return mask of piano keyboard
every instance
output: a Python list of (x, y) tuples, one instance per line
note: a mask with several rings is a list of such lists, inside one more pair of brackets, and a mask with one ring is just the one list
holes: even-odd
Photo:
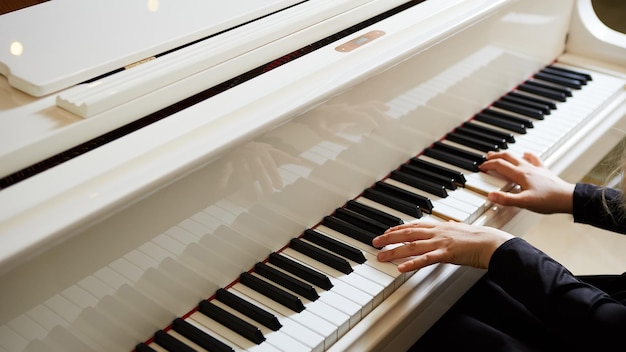
[[(180, 310), (189, 302), (181, 302), (187, 297), (205, 296), (203, 292), (215, 292), (186, 315), (174, 318), (170, 326), (158, 329), (152, 338), (135, 346), (136, 351), (323, 351), (328, 349), (398, 288), (412, 274), (400, 274), (396, 268), (397, 263), (382, 263), (375, 260), (378, 249), (371, 246), (371, 240), (391, 226), (416, 221), (456, 221), (472, 223), (490, 207), (485, 195), (492, 190), (512, 187), (505, 180), (477, 171), (487, 151), (508, 150), (517, 154), (529, 151), (545, 158), (565, 143), (606, 100), (623, 88), (623, 81), (599, 74), (593, 76), (552, 65), (547, 67), (450, 132), (326, 217), (317, 225), (297, 235), (288, 243), (273, 243), (271, 238), (254, 238), (264, 246), (247, 245), (243, 232), (259, 230), (253, 227), (263, 223), (261, 209), (254, 213), (236, 216), (259, 216), (249, 227), (234, 230), (223, 227), (215, 228), (215, 217), (236, 217), (224, 209), (198, 215), (157, 239), (157, 244), (147, 245), (117, 264), (117, 271), (131, 278), (135, 266), (142, 269), (135, 279), (147, 293), (141, 293), (125, 284), (117, 285), (119, 292), (131, 302), (142, 302), (142, 307), (127, 307), (144, 311), (145, 324), (176, 314), (163, 306), (176, 306), (172, 301), (181, 301)], [(237, 267), (227, 256), (212, 249), (211, 242), (226, 238), (234, 250), (250, 258), (259, 257), (258, 248), (282, 248), (251, 268), (240, 268), (243, 272), (234, 282), (224, 287), (214, 287), (212, 278), (220, 277), (222, 269), (209, 266), (206, 257), (220, 258), (220, 262)], [(89, 327), (83, 327), (82, 331), (106, 349), (118, 348), (115, 341), (104, 341)], [(100, 273), (100, 280), (117, 281), (112, 273)], [(107, 316), (101, 316), (102, 328), (109, 329), (116, 324), (107, 324)], [(285, 219), (285, 231), (298, 227)], [(76, 340), (81, 350), (91, 350), (83, 342)], [(287, 171), (296, 175), (303, 170), (293, 167)], [(132, 331), (120, 331), (119, 336), (132, 335)]]

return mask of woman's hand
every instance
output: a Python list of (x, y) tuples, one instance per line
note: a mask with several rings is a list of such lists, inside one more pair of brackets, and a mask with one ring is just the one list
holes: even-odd
[(560, 213), (572, 213), (574, 185), (563, 180), (546, 168), (538, 157), (530, 153), (525, 153), (521, 159), (507, 152), (489, 152), (487, 161), (480, 166), (481, 171), (488, 172), (496, 172), (520, 186), (520, 192), (509, 192), (495, 191), (488, 194), (488, 199), (496, 203), (507, 206), (514, 206), (545, 214)]
[(390, 261), (403, 258), (410, 258), (398, 266), (399, 272), (406, 272), (419, 269), (435, 263), (449, 263), (480, 268), (487, 268), (492, 255), (497, 248), (514, 236), (494, 228), (477, 226), (454, 222), (435, 223), (431, 222), (419, 222), (391, 228), (373, 240), (373, 246), (382, 247), (392, 244), (405, 244), (388, 250), (381, 250), (378, 254), (378, 261)]

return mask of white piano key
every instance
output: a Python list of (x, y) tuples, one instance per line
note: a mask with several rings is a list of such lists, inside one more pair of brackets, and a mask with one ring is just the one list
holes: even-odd
[(242, 337), (236, 333), (222, 325), (200, 313), (201, 312), (195, 312), (184, 320), (200, 330), (232, 348), (238, 352), (243, 351), (247, 351), (247, 349), (253, 347), (254, 343)]
[(465, 188), (486, 194), (492, 191), (503, 189), (508, 183), (507, 181), (485, 173), (483, 172), (472, 172), (424, 155), (421, 155), (417, 158), (438, 165), (443, 166), (449, 169), (462, 172), (466, 179)]
[(348, 317), (342, 313), (329, 306), (322, 302), (315, 301), (315, 302), (309, 300), (269, 280), (264, 277), (253, 272), (252, 275), (270, 284), (277, 286), (298, 297), (303, 304), (304, 305), (306, 314), (310, 313), (313, 314), (319, 318), (315, 326), (318, 333), (326, 338), (325, 343), (326, 346), (330, 346), (337, 340), (339, 328), (348, 322)]
[(417, 221), (422, 219), (431, 217), (432, 215), (426, 214), (421, 218), (417, 218), (407, 214), (401, 212), (369, 199), (364, 197), (359, 197), (354, 200), (359, 203), (363, 204), (384, 212), (388, 214), (396, 217), (400, 219), (405, 223), (409, 223)]
[[(404, 275), (397, 270), (397, 266), (391, 262), (381, 262), (377, 260), (375, 256), (368, 252), (361, 250), (361, 252), (367, 260), (364, 263), (360, 264), (348, 259), (346, 259), (356, 273), (371, 280), (376, 282), (384, 288), (383, 296), (386, 297), (390, 294), (405, 280)], [(345, 244), (357, 249), (362, 249), (335, 237), (334, 239)], [(303, 240), (315, 247), (323, 248), (309, 241)], [(360, 245), (367, 246), (358, 241), (357, 240)]]
[(166, 349), (153, 342), (154, 343), (150, 343), (148, 346), (153, 349), (157, 352), (171, 352)]
[(346, 279), (347, 275), (339, 272), (307, 256), (288, 248), (280, 253), (291, 259), (308, 266), (327, 275), (333, 285), (333, 291), (358, 304), (362, 310), (362, 315), (365, 315), (373, 309), (374, 296), (358, 288), (351, 284), (351, 281)]
[(225, 304), (217, 300), (212, 300), (211, 303), (225, 310), (243, 320), (259, 328), (266, 339), (265, 342), (273, 346), (282, 351), (288, 352), (293, 351), (308, 351), (309, 348), (280, 330), (274, 331), (251, 319)]
[(324, 343), (325, 337), (312, 330), (311, 326), (307, 325), (307, 321), (306, 317), (298, 318), (298, 313), (292, 312), (285, 309), (271, 300), (240, 284), (237, 284), (230, 288), (229, 291), (245, 299), (251, 303), (270, 312), (276, 316), (280, 322), (282, 326), (280, 330), (291, 338), (296, 340), (307, 347), (312, 350), (320, 351), (324, 351)]
[(263, 295), (262, 295), (238, 282), (229, 289), (232, 293), (242, 295), (250, 302), (266, 310), (275, 315), (283, 326), (281, 330), (312, 349), (324, 349), (324, 344), (326, 337), (315, 330), (314, 324), (321, 324), (324, 332), (326, 324), (320, 323), (320, 319), (305, 311), (298, 313), (294, 312), (286, 308)]
[(192, 341), (188, 339), (174, 330), (171, 329), (167, 331), (167, 335), (168, 334), (177, 340), (183, 343), (189, 347), (196, 351), (203, 352), (207, 350), (203, 348)]
[[(357, 304), (333, 292), (332, 288), (328, 291), (313, 284), (310, 285), (315, 289), (319, 296), (318, 301), (322, 302), (334, 308), (338, 311), (341, 312), (349, 319), (348, 324), (348, 328), (361, 319), (361, 307)], [(334, 323), (339, 326), (338, 335), (341, 336), (348, 330), (343, 331), (343, 326), (341, 321), (342, 317), (338, 317), (334, 319)], [(300, 278), (268, 262), (268, 265), (282, 272), (286, 275), (294, 277), (301, 280)]]
[(446, 219), (462, 222), (478, 215), (477, 212), (482, 208), (478, 208), (461, 200), (450, 197), (443, 198), (426, 192), (392, 179), (386, 179), (384, 182), (422, 196), (424, 196), (431, 200), (433, 206), (432, 213), (434, 215)]
[[(325, 345), (329, 345), (333, 343), (337, 340), (337, 333), (338, 327), (332, 324), (318, 315), (319, 311), (315, 309), (315, 305), (311, 305), (307, 308), (312, 308), (314, 311), (307, 309), (297, 313), (291, 312), (284, 308), (283, 306), (267, 297), (249, 288), (244, 285), (238, 284), (239, 286), (235, 285), (233, 288), (241, 292), (246, 294), (251, 298), (262, 303), (271, 308), (290, 318), (311, 330), (314, 331), (325, 339)], [(254, 273), (251, 273), (256, 277), (272, 284), (270, 281)]]
[[(316, 230), (362, 250), (368, 261), (366, 263), (371, 266), (375, 267), (380, 264), (381, 271), (388, 273), (389, 276), (397, 275), (394, 283), (394, 287), (398, 287), (412, 275), (412, 273), (400, 273), (397, 269), (397, 265), (405, 261), (407, 259), (400, 259), (389, 262), (380, 262), (376, 259), (376, 255), (380, 250), (370, 246), (368, 246), (345, 235), (339, 232), (321, 225), (316, 228)], [(386, 246), (382, 249), (388, 249), (395, 246)], [(431, 217), (427, 219), (433, 219), (436, 217)], [(428, 222), (433, 220), (424, 220)]]

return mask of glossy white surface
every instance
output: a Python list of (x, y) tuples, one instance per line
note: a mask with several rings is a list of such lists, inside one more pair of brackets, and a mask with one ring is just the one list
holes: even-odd
[(566, 48), (568, 53), (589, 58), (619, 67), (626, 67), (626, 34), (614, 30), (606, 26), (595, 14), (591, 0), (577, 0), (575, 4), (572, 21), (570, 36)]
[[(0, 192), (0, 330), (0, 349), (64, 350), (87, 343), (97, 351), (120, 345), (128, 350), (191, 309), (200, 298), (212, 296), (214, 288), (230, 285), (238, 275), (283, 246), (377, 180), (528, 77), (562, 53), (571, 1), (451, 1), (429, 1), (363, 31), (383, 30), (387, 35), (348, 54), (336, 53), (333, 44), (148, 127)], [(359, 296), (364, 306), (349, 312), (351, 329), (335, 343), (331, 350), (404, 349), (451, 305), (481, 273), (443, 265), (418, 272), (403, 285), (382, 292), (387, 298), (376, 308), (381, 292)], [(595, 157), (601, 158), (595, 143), (610, 144), (617, 140), (613, 132), (624, 124), (624, 78), (607, 72), (598, 82), (605, 100), (596, 101), (591, 113), (546, 160), (557, 172), (575, 176)], [(490, 207), (475, 223), (488, 223), (520, 235), (531, 222), (512, 209)], [(123, 320), (108, 319), (112, 311), (126, 308)], [(310, 338), (309, 347), (323, 347), (325, 338)], [(184, 284), (187, 277), (201, 276), (207, 281)], [(338, 284), (340, 294), (350, 296), (349, 284)], [(401, 337), (402, 326), (411, 330), (410, 339)], [(585, 158), (584, 166), (576, 163), (580, 151)], [(532, 46), (534, 42), (560, 44)]]
[(40, 96), (57, 91), (177, 47), (260, 17), (294, 4), (300, 0), (236, 0), (225, 2), (188, 0), (174, 1), (152, 0), (141, 1), (107, 0), (84, 1), (76, 0), (59, 0), (44, 3), (0, 16), (0, 31), (3, 35), (0, 44), (0, 73), (8, 77), (12, 85), (34, 96)]
[[(327, 0), (317, 0), (304, 3), (224, 34), (136, 67), (105, 78), (87, 87), (78, 86), (59, 93), (36, 99), (10, 86), (8, 81), (0, 76), (0, 91), (5, 95), (0, 101), (0, 178), (115, 129), (254, 68), (272, 61), (281, 56), (301, 48), (304, 43), (314, 42), (390, 8), (403, 1), (399, 0), (378, 1), (362, 0), (333, 1)], [(92, 87), (97, 93), (95, 103), (98, 109), (108, 109), (85, 120), (79, 116), (55, 105), (55, 99), (76, 98), (77, 91), (88, 91), (90, 96), (73, 101), (76, 105), (86, 109), (94, 97), (90, 91)], [(209, 61), (196, 60), (197, 54), (208, 55)], [(145, 85), (136, 86), (139, 81)], [(257, 41), (253, 39), (265, 40), (270, 42)], [(165, 59), (166, 65), (160, 64)]]

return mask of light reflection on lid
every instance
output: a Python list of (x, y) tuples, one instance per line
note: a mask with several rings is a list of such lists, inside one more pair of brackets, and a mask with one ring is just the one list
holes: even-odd
[(12, 55), (17, 56), (21, 56), (23, 52), (23, 44), (17, 41), (13, 41), (10, 45), (10, 46), (9, 50)]
[(150, 12), (157, 12), (159, 9), (159, 0), (147, 0), (147, 7)]

